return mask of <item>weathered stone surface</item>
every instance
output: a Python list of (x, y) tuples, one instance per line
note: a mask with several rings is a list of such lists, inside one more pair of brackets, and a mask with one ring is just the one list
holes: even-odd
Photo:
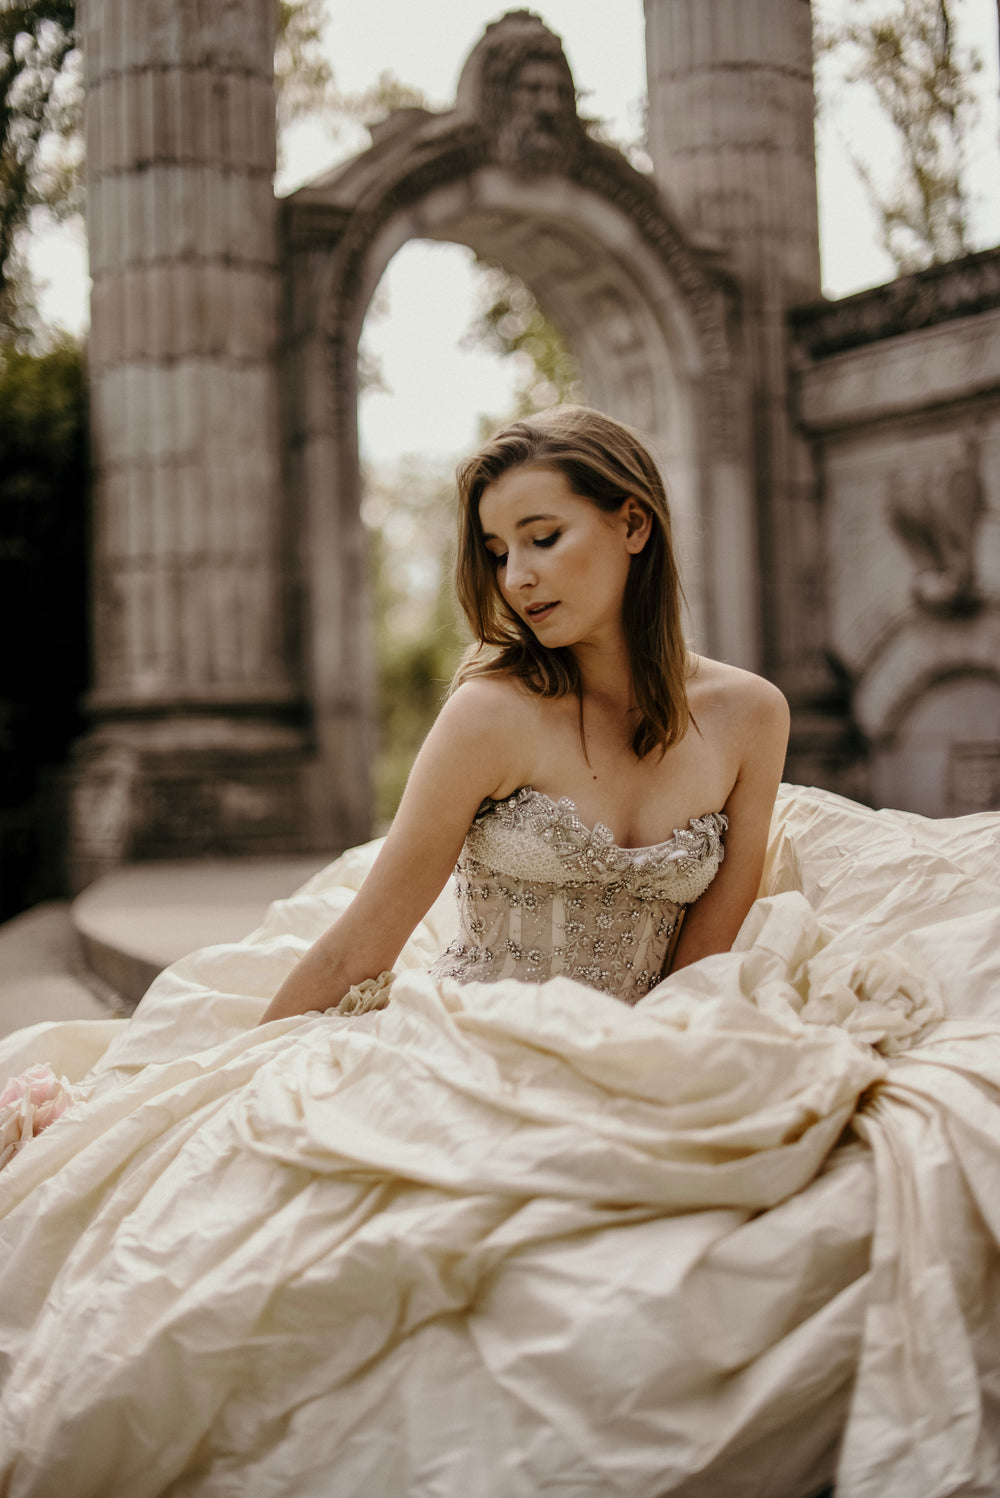
[(650, 146), (657, 178), (671, 194), (689, 231), (713, 236), (739, 262), (741, 277), (767, 299), (786, 306), (816, 295), (820, 283), (813, 136), (812, 30), (809, 6), (793, 0), (645, 0)]
[[(81, 16), (86, 59), (89, 216), (93, 283), (91, 351), (93, 453), (95, 461), (95, 685), (89, 702), (95, 725), (79, 756), (75, 851), (81, 869), (131, 850), (142, 855), (175, 846), (164, 829), (179, 817), (152, 786), (170, 784), (207, 818), (200, 837), (240, 842), (240, 817), (250, 844), (281, 835), (291, 847), (306, 837), (301, 768), (305, 746), (294, 734), (299, 767), (276, 772), (258, 759), (270, 751), (269, 722), (281, 729), (285, 759), (294, 752), (282, 720), (298, 693), (298, 666), (289, 653), (281, 533), (282, 497), (277, 367), (279, 289), (274, 197), (273, 4), (259, 0), (150, 0), (140, 7), (117, 0), (85, 0)], [(225, 770), (233, 784), (258, 787), (224, 803), (205, 783), (220, 768), (206, 711), (241, 714), (246, 733), (231, 732)], [(109, 820), (100, 807), (126, 807)]]
[(991, 256), (976, 256), (968, 276), (961, 263), (937, 269), (928, 282), (940, 298), (941, 322), (933, 323), (917, 277), (897, 296), (885, 287), (853, 299), (841, 324), (836, 309), (806, 310), (797, 321), (801, 413), (815, 437), (822, 478), (829, 607), (827, 639), (852, 683), (854, 717), (868, 744), (873, 799), (932, 815), (953, 815), (1000, 805), (990, 748), (998, 742), (997, 703), (1000, 696), (1000, 363), (997, 358), (1000, 310), (984, 305), (976, 316), (955, 317), (955, 307), (968, 307)]
[[(932, 805), (970, 809), (996, 785), (990, 752), (1000, 598), (1000, 427), (997, 416), (1000, 253), (989, 252), (832, 306), (819, 303), (809, 8), (802, 0), (646, 0), (653, 183), (584, 131), (561, 44), (538, 17), (520, 11), (489, 27), (463, 68), (454, 111), (404, 110), (375, 129), (370, 150), (278, 205), (273, 202), (272, 6), (264, 0), (84, 0), (93, 325), (90, 351), (95, 469), (95, 729), (80, 749), (76, 836), (81, 870), (132, 852), (303, 846), (305, 837), (336, 844), (366, 836), (374, 680), (359, 509), (356, 348), (367, 304), (393, 254), (414, 236), (461, 242), (523, 276), (577, 353), (590, 400), (644, 430), (664, 464), (698, 646), (776, 676), (793, 700), (792, 775), (864, 793), (856, 727), (868, 738), (875, 795), (891, 783), (925, 811), (932, 780), (949, 787)], [(314, 757), (288, 722), (308, 704)], [(942, 712), (955, 720), (946, 743), (937, 728)]]
[(805, 423), (814, 431), (847, 428), (884, 418), (920, 412), (937, 403), (962, 400), (995, 391), (1000, 383), (1000, 309), (988, 309), (978, 315), (894, 335), (812, 361), (803, 367), (799, 383), (799, 406)]
[(878, 805), (920, 806), (926, 815), (949, 817), (1000, 806), (1000, 680), (968, 671), (955, 670), (955, 674), (930, 681), (902, 715), (892, 734), (874, 745), (872, 756), (872, 797)]
[(922, 328), (939, 327), (951, 320), (985, 312), (1000, 307), (1000, 247), (968, 255), (957, 262), (936, 265), (834, 302), (825, 302), (797, 309), (792, 319), (796, 343), (810, 358), (817, 359)]
[[(798, 759), (800, 723), (813, 744), (819, 715), (829, 714), (830, 754), (835, 757), (844, 719), (823, 649), (823, 569), (810, 458), (789, 411), (787, 314), (792, 306), (818, 297), (820, 281), (813, 131), (812, 40), (810, 6), (791, 0), (645, 0), (649, 92), (649, 148), (657, 180), (677, 208), (681, 222), (696, 241), (714, 247), (740, 286), (741, 330), (754, 423), (732, 435), (750, 461), (754, 476), (753, 507), (739, 541), (755, 561), (750, 584), (757, 619), (758, 663), (788, 694), (794, 712), (789, 774), (807, 774), (806, 761)], [(717, 609), (746, 608), (743, 586), (732, 586), (732, 565), (718, 568)]]

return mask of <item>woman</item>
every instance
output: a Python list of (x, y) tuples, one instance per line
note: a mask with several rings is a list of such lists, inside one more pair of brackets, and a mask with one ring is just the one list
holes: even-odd
[[(593, 412), (570, 408), (511, 427), (461, 470), (460, 595), (479, 644), (422, 750), (384, 848), (355, 850), (279, 906), (247, 942), (196, 954), (161, 976), (129, 1025), (36, 1027), (0, 1049), (9, 1070), (37, 1058), (83, 1078), (78, 1101), (1, 1175), (0, 1492), (13, 1495), (410, 1495), (663, 1494), (808, 1498), (837, 1476), (845, 1498), (935, 1498), (997, 1492), (1000, 989), (995, 816), (938, 824), (858, 807), (821, 792), (783, 793), (767, 840), (788, 724), (781, 695), (753, 676), (686, 653), (664, 490), (635, 435)], [(438, 894), (457, 858), (459, 911)]]
[[(788, 709), (779, 691), (758, 676), (689, 654), (682, 634), (680, 586), (663, 483), (647, 451), (626, 427), (585, 407), (564, 407), (502, 432), (459, 471), (461, 527), (458, 592), (479, 646), (421, 750), (384, 849), (350, 910), (289, 977), (264, 1015), (265, 1021), (330, 1005), (355, 984), (391, 967), (407, 937), (445, 885), (479, 809), (500, 806), (528, 788), (552, 810), (567, 800), (584, 828), (608, 828), (619, 851), (667, 848), (678, 829), (697, 826), (712, 837), (728, 823), (725, 864), (715, 873), (722, 849), (715, 845), (691, 891), (700, 895), (679, 937), (673, 969), (730, 947), (757, 891), (788, 734)], [(537, 982), (553, 973), (550, 933), (540, 962), (469, 960), (470, 942), (441, 970), (460, 978), (526, 977)], [(632, 1002), (660, 979), (672, 925), (666, 921), (639, 982), (618, 980)]]

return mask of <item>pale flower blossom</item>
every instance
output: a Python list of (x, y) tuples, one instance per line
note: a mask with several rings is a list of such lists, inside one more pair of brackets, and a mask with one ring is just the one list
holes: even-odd
[(0, 1170), (8, 1163), (18, 1149), (54, 1122), (77, 1097), (77, 1091), (65, 1078), (57, 1077), (48, 1064), (38, 1064), (9, 1080), (0, 1092)]
[(943, 999), (930, 973), (918, 973), (893, 951), (883, 950), (841, 958), (833, 944), (805, 964), (809, 987), (807, 1001), (799, 1015), (806, 1022), (840, 1025), (857, 1041), (871, 1045), (884, 1055), (897, 1056), (922, 1040), (944, 1017)]

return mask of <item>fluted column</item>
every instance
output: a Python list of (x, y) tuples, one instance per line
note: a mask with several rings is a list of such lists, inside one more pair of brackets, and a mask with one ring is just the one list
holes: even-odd
[[(109, 759), (128, 759), (138, 790), (115, 803), (128, 809), (103, 834), (105, 862), (119, 852), (185, 851), (178, 823), (172, 835), (166, 762), (198, 779), (198, 753), (229, 754), (231, 771), (292, 742), (282, 721), (297, 693), (287, 634), (277, 373), (279, 278), (274, 194), (273, 0), (81, 0), (81, 31), (85, 57), (88, 227), (93, 284), (90, 364), (94, 474), (94, 687), (88, 703), (95, 727), (82, 753), (81, 839), (90, 841)], [(243, 830), (233, 794), (218, 827), (202, 795), (207, 846), (229, 847), (262, 816), (247, 797)], [(142, 756), (159, 754), (157, 816), (166, 838), (150, 831)]]
[(686, 229), (723, 244), (742, 280), (765, 301), (786, 307), (817, 298), (821, 286), (815, 170), (811, 8), (808, 0), (646, 0), (646, 19), (650, 149), (657, 177), (677, 207)]
[(809, 453), (795, 430), (789, 410), (788, 309), (821, 297), (815, 161), (811, 7), (808, 0), (645, 0), (649, 92), (649, 146), (657, 178), (688, 232), (720, 248), (741, 286), (743, 327), (753, 399), (759, 554), (750, 564), (758, 569), (764, 637), (762, 655), (768, 672), (783, 685), (797, 707), (798, 728), (807, 734), (828, 708), (832, 689), (823, 653), (822, 565), (815, 485)]

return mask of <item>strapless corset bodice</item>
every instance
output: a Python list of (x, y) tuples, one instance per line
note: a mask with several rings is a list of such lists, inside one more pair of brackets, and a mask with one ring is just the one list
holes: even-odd
[(711, 883), (723, 858), (722, 834), (728, 825), (722, 812), (696, 817), (664, 843), (638, 848), (620, 847), (603, 824), (587, 829), (567, 797), (557, 801), (528, 786), (503, 800), (486, 802), (470, 828), (455, 873), (460, 932), (432, 969), (433, 975), (468, 982), (513, 978), (536, 983), (561, 973), (634, 1004), (659, 981), (671, 937), (683, 907), (698, 898)]

